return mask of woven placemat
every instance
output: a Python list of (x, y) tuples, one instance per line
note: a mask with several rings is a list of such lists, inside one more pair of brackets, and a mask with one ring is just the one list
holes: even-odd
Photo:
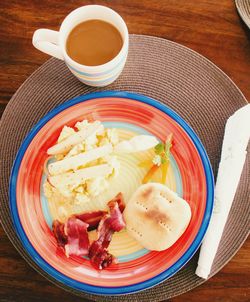
[[(10, 175), (11, 167), (17, 151), (23, 139), (38, 120), (57, 105), (73, 97), (95, 91), (106, 90), (120, 90), (140, 93), (156, 99), (166, 104), (182, 116), (194, 129), (201, 139), (209, 155), (215, 176), (219, 161), (224, 129), (227, 118), (246, 103), (246, 99), (230, 79), (212, 63), (192, 50), (170, 41), (154, 37), (135, 35), (131, 35), (128, 61), (122, 74), (117, 81), (108, 87), (100, 89), (90, 88), (79, 82), (68, 70), (63, 62), (56, 59), (51, 59), (44, 64), (26, 80), (10, 101), (2, 117), (0, 132), (0, 172), (0, 196), (1, 200), (0, 209), (1, 221), (4, 229), (12, 243), (27, 262), (45, 277), (57, 285), (78, 295), (96, 301), (160, 301), (183, 293), (205, 282), (194, 274), (197, 262), (197, 253), (186, 266), (170, 279), (151, 289), (130, 295), (115, 297), (106, 297), (86, 294), (75, 291), (57, 282), (39, 268), (26, 253), (14, 231), (10, 215), (8, 197), (8, 180)], [(250, 210), (249, 193), (249, 156), (248, 156), (237, 192), (223, 236), (222, 240), (213, 265), (211, 276), (220, 270), (238, 250), (248, 235)]]
[(236, 7), (240, 16), (244, 22), (249, 28), (250, 30), (250, 0), (235, 0)]

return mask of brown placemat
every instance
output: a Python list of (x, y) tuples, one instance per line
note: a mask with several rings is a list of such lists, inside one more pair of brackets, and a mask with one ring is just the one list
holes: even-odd
[[(160, 301), (183, 293), (205, 282), (194, 274), (197, 262), (197, 253), (186, 266), (170, 279), (151, 289), (130, 295), (111, 297), (96, 296), (78, 292), (67, 287), (54, 280), (33, 262), (22, 246), (14, 231), (10, 215), (8, 197), (8, 181), (12, 164), (18, 149), (23, 139), (38, 120), (54, 107), (73, 97), (90, 92), (104, 90), (120, 90), (140, 93), (156, 99), (166, 104), (182, 116), (194, 129), (201, 139), (209, 155), (215, 176), (219, 161), (224, 129), (227, 118), (246, 103), (246, 99), (230, 79), (212, 63), (197, 53), (183, 46), (167, 40), (149, 36), (131, 35), (128, 61), (122, 74), (116, 82), (106, 88), (98, 89), (88, 87), (79, 82), (68, 70), (63, 62), (56, 59), (51, 59), (44, 64), (26, 80), (10, 101), (2, 117), (0, 132), (0, 172), (0, 196), (1, 200), (0, 209), (1, 222), (6, 233), (13, 244), (26, 261), (42, 275), (57, 285), (76, 294), (88, 299), (98, 301)], [(241, 179), (219, 249), (215, 259), (210, 277), (220, 270), (232, 257), (243, 243), (249, 232), (250, 217), (249, 186), (249, 154), (248, 156)]]
[(235, 0), (236, 7), (240, 16), (244, 22), (249, 28), (250, 30), (250, 0)]

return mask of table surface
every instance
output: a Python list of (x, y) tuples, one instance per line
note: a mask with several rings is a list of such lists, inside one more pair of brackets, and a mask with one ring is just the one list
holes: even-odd
[[(49, 0), (1, 0), (0, 12), (1, 29), (0, 34), (0, 117), (11, 97), (28, 76), (47, 60), (48, 56), (34, 49), (31, 42), (33, 31), (39, 28), (48, 28), (57, 30), (64, 17), (71, 11), (81, 5), (95, 3), (106, 5), (112, 8), (124, 17), (130, 33), (153, 35), (171, 40), (182, 44), (198, 52), (208, 58), (218, 66), (236, 83), (248, 100), (250, 100), (250, 31), (240, 19), (232, 0), (163, 0), (135, 0), (91, 1), (77, 0), (71, 1)], [(83, 300), (69, 294), (51, 284), (31, 268), (21, 257), (14, 248), (0, 227), (0, 301), (72, 301), (76, 302)], [(181, 296), (171, 299), (172, 302), (185, 301), (249, 301), (250, 293), (250, 241), (248, 240), (230, 262), (215, 276), (199, 287)]]

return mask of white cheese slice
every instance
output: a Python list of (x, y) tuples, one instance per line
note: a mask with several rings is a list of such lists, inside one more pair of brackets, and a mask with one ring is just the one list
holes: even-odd
[(88, 125), (89, 126), (75, 133), (68, 137), (64, 140), (49, 148), (47, 152), (50, 155), (54, 155), (68, 152), (72, 147), (82, 142), (89, 137), (97, 132), (102, 125), (99, 121), (97, 121), (93, 123)]
[(61, 174), (70, 170), (75, 170), (81, 166), (82, 166), (92, 161), (105, 156), (111, 153), (113, 149), (112, 145), (111, 144), (107, 144), (107, 145), (102, 146), (80, 154), (66, 158), (60, 161), (59, 161), (49, 164), (48, 168), (49, 174), (54, 175)]
[(75, 188), (86, 181), (86, 180), (99, 177), (105, 177), (111, 174), (113, 169), (109, 164), (101, 164), (103, 165), (99, 165), (83, 169), (80, 169), (74, 172), (69, 172), (53, 176), (48, 176), (48, 181), (51, 185), (55, 187), (60, 191), (65, 189), (65, 188), (73, 190)]

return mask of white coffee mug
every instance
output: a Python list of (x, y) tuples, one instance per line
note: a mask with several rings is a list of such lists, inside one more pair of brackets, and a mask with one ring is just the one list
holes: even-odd
[[(72, 73), (82, 82), (91, 86), (102, 87), (110, 84), (116, 80), (122, 71), (125, 64), (128, 52), (129, 36), (127, 27), (124, 21), (120, 15), (108, 7), (97, 5), (88, 5), (76, 9), (73, 11), (64, 19), (58, 32), (53, 30), (45, 29), (39, 29), (34, 32), (33, 37), (33, 45), (39, 50), (64, 61)], [(75, 26), (82, 22), (93, 19), (99, 19), (108, 22), (117, 28), (123, 39), (123, 44), (122, 48), (116, 57), (115, 57), (110, 61), (102, 65), (94, 66), (87, 66), (77, 63), (68, 56), (66, 50), (66, 43), (68, 35)]]

